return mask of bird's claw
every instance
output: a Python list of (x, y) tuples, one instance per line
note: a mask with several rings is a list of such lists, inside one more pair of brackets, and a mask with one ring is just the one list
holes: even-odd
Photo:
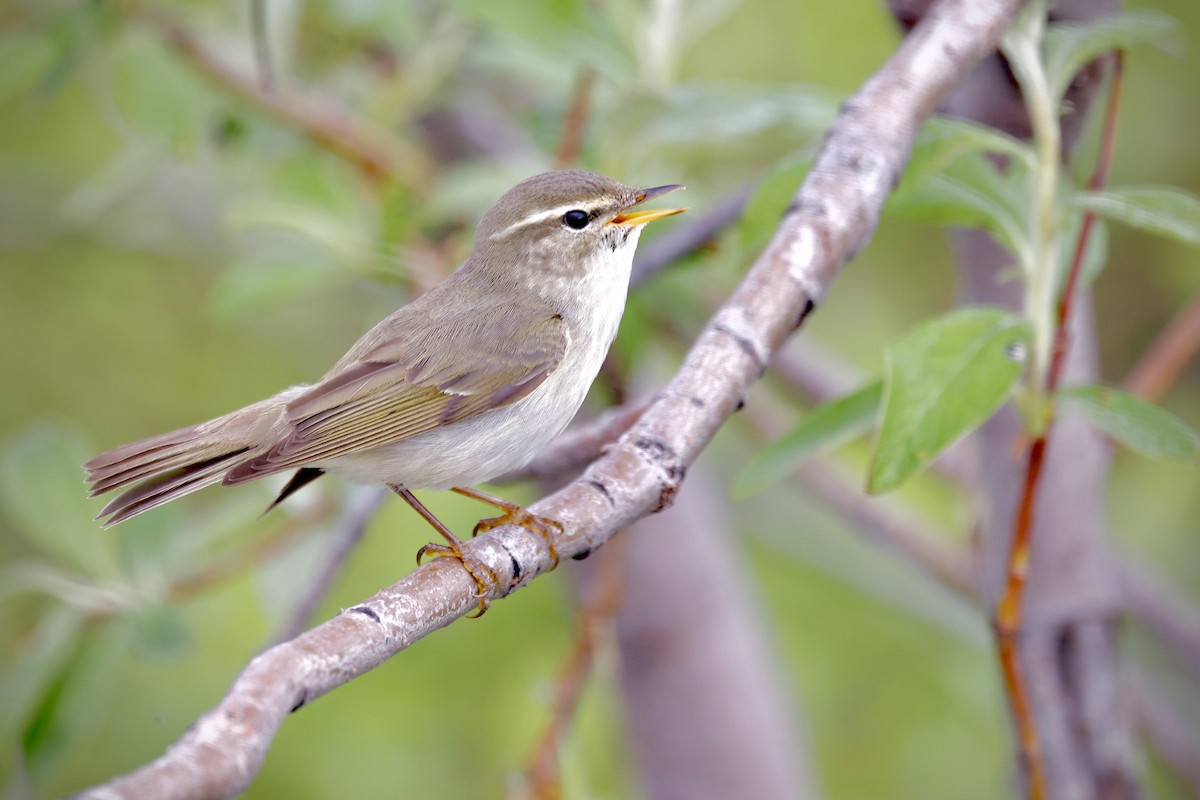
[(490, 605), (489, 597), (499, 583), (498, 579), (493, 570), (482, 561), (463, 552), (459, 544), (447, 544), (427, 543), (417, 551), (417, 563), (419, 567), (424, 557), (428, 555), (432, 558), (453, 558), (459, 560), (464, 568), (476, 583), (477, 589), (475, 596), (479, 602), (477, 612), (468, 616), (475, 618), (481, 617), (488, 609)]
[(506, 525), (517, 525), (542, 536), (546, 543), (552, 560), (552, 570), (559, 564), (559, 556), (554, 543), (554, 537), (564, 534), (564, 526), (556, 520), (536, 515), (519, 506), (513, 505), (503, 508), (505, 513), (499, 516), (480, 520), (474, 527), (472, 537), (477, 536), (492, 529)]

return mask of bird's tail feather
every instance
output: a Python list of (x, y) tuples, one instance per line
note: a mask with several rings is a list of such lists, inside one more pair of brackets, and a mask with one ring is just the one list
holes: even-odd
[(98, 515), (96, 519), (103, 519), (104, 528), (110, 526), (162, 504), (221, 481), (226, 471), (241, 459), (249, 448), (243, 448), (233, 452), (158, 472), (127, 489), (107, 504)]
[(278, 416), (272, 413), (275, 407), (281, 408), (286, 398), (282, 395), (201, 424), (180, 429), (116, 448), (92, 459), (83, 465), (87, 472), (86, 481), (90, 486), (90, 497), (121, 488), (126, 489), (105, 506), (98, 516), (108, 527), (164, 503), (221, 481), (227, 471), (240, 462), (257, 454), (271, 438), (272, 427)]

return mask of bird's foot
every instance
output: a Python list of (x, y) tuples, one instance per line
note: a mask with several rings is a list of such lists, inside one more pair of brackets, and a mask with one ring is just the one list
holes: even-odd
[(543, 537), (552, 560), (552, 569), (558, 566), (559, 557), (553, 538), (565, 532), (562, 524), (555, 520), (537, 515), (515, 504), (507, 503), (498, 506), (504, 513), (499, 516), (480, 520), (476, 525), (472, 535), (476, 536), (495, 528), (507, 525), (517, 525)]
[(494, 571), (481, 560), (464, 552), (461, 540), (455, 539), (447, 544), (428, 543), (420, 548), (417, 553), (417, 563), (419, 567), (424, 557), (439, 558), (453, 558), (459, 560), (468, 573), (476, 583), (479, 605), (476, 613), (469, 615), (473, 618), (481, 617), (488, 609), (490, 605), (489, 597), (498, 585), (499, 581)]

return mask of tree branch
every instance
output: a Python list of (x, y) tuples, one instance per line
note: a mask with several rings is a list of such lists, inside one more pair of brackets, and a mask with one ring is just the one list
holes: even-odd
[[(687, 470), (768, 365), (771, 355), (817, 304), (843, 265), (865, 245), (875, 228), (884, 199), (900, 179), (917, 129), (961, 76), (992, 50), (1019, 5), (1019, 0), (978, 3), (967, 0), (940, 0), (881, 70), (844, 105), (809, 174), (784, 215), (775, 236), (735, 292), (704, 329), (676, 376), (638, 422), (577, 480), (531, 507), (533, 513), (560, 521), (564, 531), (555, 544), (562, 557), (588, 554), (632, 522), (669, 505)], [(228, 797), (246, 789), (287, 714), (385, 661), (418, 639), (475, 609), (475, 582), (457, 561), (440, 560), (427, 564), (362, 603), (289, 642), (274, 647), (253, 659), (218, 706), (201, 717), (160, 759), (83, 795), (92, 798), (154, 797), (159, 798)], [(554, 566), (543, 537), (509, 525), (472, 540), (464, 549), (496, 572), (500, 597)]]

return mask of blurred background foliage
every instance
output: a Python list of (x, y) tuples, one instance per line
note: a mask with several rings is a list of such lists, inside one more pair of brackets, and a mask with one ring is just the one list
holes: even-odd
[[(374, 142), (390, 177), (318, 146), (277, 113), (207, 75), (220, 63), (255, 81), (249, 2), (11, 2), (0, 6), (0, 345), (6, 390), (0, 393), (0, 780), (9, 797), (62, 795), (144, 764), (220, 698), (239, 668), (274, 637), (326, 557), (349, 487), (327, 479), (261, 520), (273, 485), (204, 492), (104, 532), (91, 519), (102, 504), (85, 498), (78, 464), (101, 449), (219, 414), (320, 374), (366, 327), (453, 268), (468, 252), (474, 222), (498, 194), (526, 175), (550, 167), (577, 86), (593, 81), (580, 164), (634, 184), (685, 183), (693, 213), (806, 157), (841, 100), (886, 59), (900, 37), (883, 4), (762, 0), (317, 1), (267, 3), (267, 44), (277, 92), (319, 112), (347, 108), (387, 135)], [(733, 506), (796, 705), (814, 747), (819, 780), (831, 797), (993, 798), (1009, 797), (1010, 737), (985, 622), (964, 602), (858, 537), (846, 522), (803, 493), (780, 489)], [(482, 623), (455, 625), (288, 719), (248, 797), (497, 797), (520, 769), (549, 711), (550, 690), (572, 634), (571, 564), (497, 605)], [(882, 347), (920, 320), (951, 305), (955, 290), (948, 248), (936, 229), (886, 217), (873, 244), (851, 265), (803, 333), (870, 375), (878, 375)], [(1129, 60), (1113, 182), (1200, 187), (1199, 6), (1189, 0), (1154, 3), (1178, 19), (1190, 45), (1182, 56), (1140, 49)], [(782, 209), (758, 202), (740, 224), (635, 293), (617, 344), (616, 363), (653, 387), (749, 263)], [(1106, 380), (1118, 383), (1169, 317), (1200, 289), (1200, 253), (1171, 241), (1113, 228), (1108, 268), (1095, 287)], [(1200, 502), (1192, 469), (1119, 454), (1109, 499), (1115, 536), (1196, 598), (1200, 593)], [(600, 662), (562, 759), (568, 797), (635, 797), (638, 778), (622, 732), (613, 664)], [(400, 577), (430, 532), (400, 503), (387, 502), (320, 607), (321, 620)], [(1200, 699), (1156, 645), (1131, 624), (1126, 649), (1200, 729)], [(974, 508), (928, 476), (898, 495), (967, 540)], [(761, 441), (741, 419), (721, 433), (705, 461), (730, 484)], [(1193, 366), (1164, 402), (1192, 424), (1200, 423), (1200, 373)], [(468, 530), (481, 511), (459, 498), (429, 496), (429, 506), (453, 527)], [(1149, 755), (1153, 797), (1184, 795)], [(193, 38), (213, 60), (189, 56), (173, 30)], [(861, 470), (861, 446), (842, 454)]]

